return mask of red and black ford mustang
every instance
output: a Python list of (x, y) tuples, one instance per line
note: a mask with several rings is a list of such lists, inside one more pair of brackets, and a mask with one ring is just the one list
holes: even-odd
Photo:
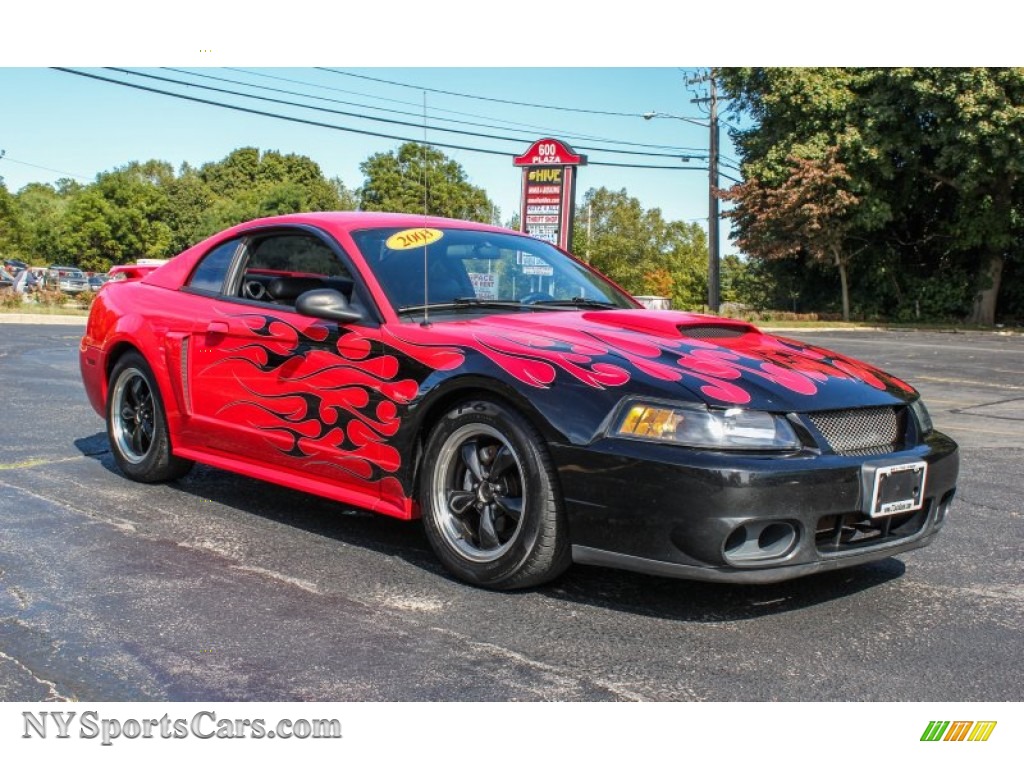
[(959, 473), (957, 445), (935, 429), (914, 388), (872, 367), (826, 350), (762, 333), (746, 323), (680, 312), (647, 310), (590, 268), (545, 242), (493, 227), (444, 219), (392, 214), (320, 213), (262, 219), (234, 227), (191, 248), (162, 266), (104, 286), (95, 300), (81, 348), (81, 371), (93, 407), (106, 418), (111, 448), (123, 473), (140, 482), (161, 482), (180, 477), (197, 461), (401, 518), (423, 518), (430, 542), (447, 568), (466, 581), (494, 588), (524, 587), (549, 581), (575, 561), (685, 578), (763, 583), (874, 560), (930, 543), (945, 520)]

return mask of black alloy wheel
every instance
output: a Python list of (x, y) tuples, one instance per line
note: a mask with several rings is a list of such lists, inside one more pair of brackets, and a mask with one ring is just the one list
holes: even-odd
[(540, 434), (518, 413), (496, 402), (475, 401), (464, 403), (441, 419), (429, 437), (421, 474), (421, 501), (425, 526), (430, 543), (446, 567), (464, 581), (497, 589), (530, 587), (551, 580), (568, 567), (570, 557), (566, 527), (557, 490), (557, 479)]
[(142, 356), (135, 352), (128, 352), (119, 359), (111, 372), (107, 404), (107, 430), (112, 452), (121, 471), (132, 480), (150, 483), (163, 482), (181, 477), (191, 469), (192, 462), (172, 455), (164, 408), (151, 369)]

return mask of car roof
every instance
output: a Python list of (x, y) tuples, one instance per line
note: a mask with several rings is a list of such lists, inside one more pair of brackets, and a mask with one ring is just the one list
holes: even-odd
[(501, 227), (469, 221), (417, 214), (404, 213), (354, 211), (300, 213), (261, 218), (244, 222), (219, 232), (187, 249), (166, 264), (139, 275), (146, 283), (174, 289), (180, 287), (189, 274), (197, 259), (215, 243), (278, 226), (312, 226), (334, 234), (348, 236), (357, 230), (375, 228), (414, 228), (425, 227), (473, 230), (530, 236)]
[(248, 221), (230, 229), (232, 231), (281, 224), (309, 224), (322, 227), (335, 228), (351, 231), (364, 228), (381, 227), (418, 227), (425, 226), (502, 231), (509, 231), (504, 228), (482, 223), (420, 214), (383, 212), (350, 211), (336, 212), (310, 212), (269, 217)]

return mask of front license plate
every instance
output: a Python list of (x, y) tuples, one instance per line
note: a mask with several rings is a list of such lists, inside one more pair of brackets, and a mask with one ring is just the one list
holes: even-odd
[(882, 517), (919, 510), (923, 504), (927, 466), (926, 462), (914, 462), (891, 466), (875, 468), (872, 501), (868, 514), (874, 518)]

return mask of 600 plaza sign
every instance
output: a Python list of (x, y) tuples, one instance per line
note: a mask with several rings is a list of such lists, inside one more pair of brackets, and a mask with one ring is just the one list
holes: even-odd
[(523, 168), (520, 221), (520, 230), (567, 250), (572, 240), (572, 230), (575, 206), (575, 166), (587, 164), (586, 156), (575, 153), (567, 144), (553, 138), (545, 138), (534, 142), (526, 153), (513, 159), (514, 165)]

